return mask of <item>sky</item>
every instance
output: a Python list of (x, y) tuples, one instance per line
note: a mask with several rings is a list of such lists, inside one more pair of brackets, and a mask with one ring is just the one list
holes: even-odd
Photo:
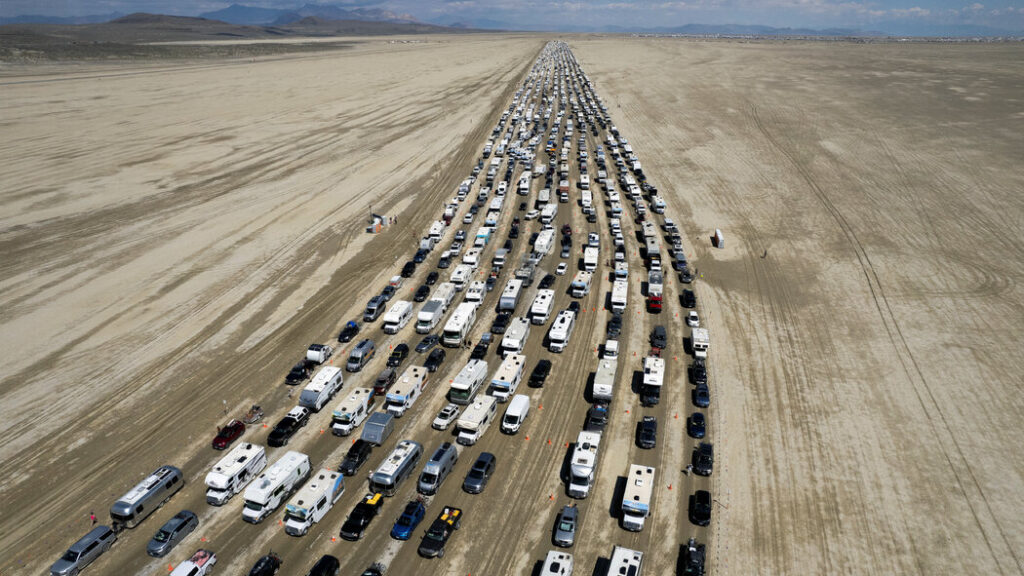
[[(922, 26), (947, 26), (972, 25), (1019, 31), (1024, 29), (1024, 0), (655, 0), (347, 0), (326, 3), (351, 8), (362, 7), (383, 9), (413, 16), (419, 20), (438, 23), (488, 20), (525, 28), (544, 29), (614, 26), (637, 28), (684, 25), (689, 23), (712, 24), (752, 24), (778, 27), (839, 28), (874, 30), (894, 22)], [(62, 16), (141, 12), (183, 15), (193, 15), (226, 7), (231, 3), (206, 0), (0, 0), (0, 17), (27, 14)], [(236, 0), (238, 4), (278, 8), (295, 8), (308, 0)]]

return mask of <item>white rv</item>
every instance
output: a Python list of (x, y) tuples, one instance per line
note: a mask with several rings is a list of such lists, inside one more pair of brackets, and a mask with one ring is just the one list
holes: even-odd
[(539, 289), (530, 309), (531, 320), (532, 324), (541, 325), (545, 324), (550, 317), (553, 306), (555, 292), (551, 289)]
[[(554, 237), (555, 233), (554, 229), (543, 229), (539, 234), (533, 246), (533, 253), (542, 257), (549, 254), (554, 244)], [(548, 207), (552, 207), (557, 208), (557, 204), (550, 204), (545, 207), (546, 211)]]
[(542, 224), (551, 224), (557, 215), (558, 209), (558, 203), (549, 203), (544, 206), (540, 213), (540, 220)]
[(448, 395), (448, 398), (452, 403), (460, 405), (470, 405), (477, 392), (486, 380), (488, 369), (488, 365), (486, 361), (477, 359), (471, 359), (460, 371), (452, 381)]
[(521, 381), (526, 359), (524, 355), (512, 353), (507, 355), (492, 378), (489, 389), (492, 395), (500, 402), (505, 402), (516, 390)]
[(343, 385), (343, 374), (340, 367), (328, 366), (321, 369), (313, 378), (300, 394), (299, 405), (308, 408), (313, 412), (319, 412), (323, 407)]
[(484, 282), (480, 281), (472, 281), (466, 291), (464, 300), (467, 302), (473, 302), (478, 304), (482, 301), (486, 291), (486, 286)]
[(692, 328), (691, 333), (691, 343), (694, 355), (700, 358), (706, 358), (710, 343), (709, 332), (707, 328)]
[(426, 334), (432, 331), (439, 323), (446, 309), (444, 302), (436, 300), (431, 300), (425, 303), (417, 315), (417, 322), (415, 326), (415, 331), (420, 334)]
[(269, 515), (285, 501), (308, 478), (310, 471), (310, 461), (307, 455), (293, 451), (289, 451), (279, 460), (272, 465), (251, 484), (246, 489), (244, 494), (245, 504), (242, 515), (244, 520), (251, 523), (259, 523)]
[(434, 290), (433, 294), (428, 301), (441, 301), (444, 305), (445, 311), (451, 304), (457, 291), (458, 291), (455, 285), (449, 282), (443, 282)]
[(593, 272), (597, 269), (599, 258), (599, 248), (595, 246), (588, 246), (584, 248), (584, 271)]
[(643, 529), (645, 519), (651, 514), (651, 506), (655, 473), (655, 468), (633, 464), (629, 468), (623, 499), (621, 504), (622, 512), (622, 525), (627, 530), (637, 532)]
[(581, 191), (581, 204), (582, 208), (587, 209), (591, 208), (593, 205), (593, 193), (588, 189)]
[(643, 563), (643, 553), (638, 551), (620, 546), (614, 546), (610, 561), (608, 571), (605, 573), (609, 576), (630, 574), (628, 575), (641, 576)]
[(471, 302), (463, 302), (458, 305), (445, 325), (442, 334), (442, 344), (447, 347), (460, 347), (466, 339), (475, 321), (478, 304)]
[(482, 250), (483, 249), (475, 247), (467, 250), (465, 254), (462, 257), (462, 263), (470, 266), (474, 271), (479, 267)]
[(601, 432), (591, 431), (581, 431), (576, 441), (570, 463), (570, 474), (568, 486), (568, 493), (570, 497), (581, 499), (586, 498), (595, 481), (601, 437)]
[(314, 475), (311, 481), (299, 490), (293, 499), (285, 506), (285, 533), (294, 536), (304, 536), (313, 524), (319, 522), (343, 494), (345, 489), (344, 476), (339, 472), (322, 469)]
[(402, 440), (377, 469), (370, 474), (369, 483), (369, 490), (373, 493), (380, 493), (389, 497), (395, 495), (401, 482), (412, 474), (422, 454), (422, 445), (412, 440)]
[(571, 553), (556, 550), (552, 550), (547, 553), (538, 576), (572, 576), (574, 568), (574, 559)]
[(424, 366), (412, 366), (406, 370), (387, 393), (384, 407), (387, 412), (397, 418), (402, 417), (406, 411), (413, 406), (425, 387), (428, 371)]
[(372, 388), (357, 388), (351, 392), (347, 398), (339, 404), (332, 414), (332, 434), (339, 436), (346, 436), (350, 434), (367, 418), (375, 403), (375, 396)]
[(525, 347), (530, 331), (530, 323), (528, 319), (524, 317), (516, 317), (510, 323), (505, 333), (501, 342), (501, 351), (503, 356), (510, 354), (518, 354), (522, 352)]
[(206, 500), (210, 505), (220, 506), (227, 502), (233, 495), (238, 493), (267, 466), (266, 449), (261, 445), (246, 443), (237, 446), (221, 459), (206, 476), (205, 483), (207, 485)]
[(499, 298), (498, 311), (514, 311), (518, 303), (519, 298), (522, 292), (523, 280), (519, 278), (513, 278), (508, 281)]
[(455, 287), (456, 291), (461, 291), (469, 281), (472, 276), (473, 270), (471, 266), (464, 264), (460, 264), (455, 267), (450, 277), (450, 281)]
[(491, 396), (479, 396), (473, 403), (465, 409), (456, 422), (457, 443), (468, 446), (476, 443), (482, 436), (495, 416), (497, 404), (497, 400)]
[(435, 243), (441, 240), (446, 230), (446, 224), (442, 221), (436, 221), (432, 223), (432, 224), (428, 232), (428, 236), (433, 239), (434, 239)]
[(562, 352), (570, 339), (574, 327), (575, 317), (575, 313), (568, 310), (564, 310), (559, 312), (551, 326), (548, 333), (549, 347), (550, 351), (555, 352)]
[(613, 399), (614, 387), (616, 377), (617, 363), (617, 359), (603, 359), (599, 361), (597, 370), (595, 374), (592, 395), (595, 400), (603, 400), (610, 401)]
[(648, 290), (647, 288), (648, 295), (658, 295), (663, 294), (663, 277), (662, 272), (653, 269), (648, 272)]
[(618, 279), (613, 282), (611, 297), (611, 307), (614, 312), (623, 313), (626, 308), (628, 300), (628, 279)]
[(388, 312), (383, 316), (383, 331), (388, 334), (395, 334), (411, 320), (413, 313), (413, 305), (410, 301), (399, 300), (394, 302)]
[(570, 285), (570, 296), (577, 298), (582, 298), (588, 294), (589, 294), (593, 278), (593, 272), (587, 271), (581, 271), (576, 273)]
[(642, 405), (654, 405), (658, 403), (660, 399), (660, 392), (664, 382), (665, 368), (666, 364), (663, 358), (652, 356), (644, 357), (643, 366), (643, 379), (640, 393)]

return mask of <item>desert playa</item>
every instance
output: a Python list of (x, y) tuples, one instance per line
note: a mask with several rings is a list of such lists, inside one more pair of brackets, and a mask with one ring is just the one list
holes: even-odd
[[(253, 526), (240, 521), (240, 497), (221, 509), (205, 505), (203, 477), (222, 454), (209, 448), (218, 426), (259, 402), (271, 426), (295, 404), (282, 378), (310, 342), (336, 342), (338, 331), (399, 270), (480, 156), (481, 148), (550, 37), (525, 33), (348, 38), (254, 55), (0, 65), (0, 435), (0, 574), (41, 574), (115, 500), (162, 463), (184, 470), (187, 487), (141, 527), (129, 532), (85, 574), (162, 574), (204, 543), (220, 556), (219, 570), (243, 573), (270, 547), (285, 557), (285, 573), (302, 573), (322, 553), (343, 558), (343, 573), (356, 573), (383, 556), (396, 574), (530, 574), (550, 546), (550, 523), (561, 504), (560, 468), (588, 408), (580, 392), (604, 338), (606, 278), (587, 300), (576, 347), (555, 359), (559, 385), (549, 385), (523, 436), (490, 433), (482, 447), (499, 455), (503, 481), (465, 506), (467, 528), (453, 538), (448, 556), (431, 564), (415, 555), (415, 542), (439, 509), (433, 504), (413, 541), (401, 547), (386, 534), (413, 489), (393, 498), (362, 543), (333, 542), (347, 511), (365, 494), (364, 473), (352, 477), (336, 509), (304, 539), (289, 538), (275, 522)], [(624, 328), (626, 351), (644, 355), (652, 326), (666, 324), (679, 358), (669, 363), (657, 453), (639, 453), (630, 442), (639, 404), (632, 393), (612, 417), (596, 495), (588, 500), (576, 548), (576, 573), (595, 574), (616, 543), (647, 551), (646, 574), (673, 574), (681, 545), (696, 534), (706, 545), (712, 574), (1024, 574), (1024, 398), (1020, 386), (1024, 365), (1024, 48), (1018, 45), (876, 44), (563, 36), (682, 229), (702, 318), (714, 341), (708, 369), (712, 398), (708, 427), (716, 449), (715, 475), (701, 480), (681, 473), (693, 446), (683, 423), (692, 409), (682, 341), (683, 317), (631, 315)], [(657, 508), (651, 529), (628, 535), (615, 524), (613, 488), (629, 463), (627, 456), (659, 466)], [(391, 438), (417, 438), (429, 454), (442, 439), (429, 425), (467, 353), (451, 351), (435, 385)], [(166, 559), (150, 559), (142, 551), (155, 530), (181, 507), (197, 512), (201, 529)], [(328, 408), (291, 448), (309, 453), (315, 465), (336, 468), (350, 441), (315, 432), (331, 422)], [(710, 529), (687, 523), (687, 495), (702, 486), (717, 500)], [(607, 231), (608, 217), (589, 225), (572, 202), (562, 206), (557, 226)], [(436, 499), (467, 498), (457, 488), (479, 445)], [(364, 233), (370, 211), (399, 219), (378, 235)], [(351, 383), (377, 375), (388, 355), (381, 354)], [(708, 238), (718, 227), (727, 238), (724, 249), (712, 248)], [(409, 329), (377, 347), (420, 338)], [(254, 426), (244, 439), (262, 443), (268, 431)], [(525, 351), (532, 367), (542, 350), (538, 340)], [(666, 288), (675, 313), (682, 284)], [(643, 272), (642, 259), (630, 249), (631, 270)]]

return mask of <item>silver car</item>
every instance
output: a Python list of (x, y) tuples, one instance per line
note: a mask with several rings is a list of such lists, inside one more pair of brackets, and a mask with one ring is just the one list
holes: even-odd
[(198, 525), (198, 518), (194, 513), (188, 510), (182, 510), (162, 526), (153, 537), (147, 546), (147, 554), (154, 557), (162, 557), (169, 553), (175, 546), (189, 534), (195, 530)]
[(573, 547), (576, 530), (578, 525), (578, 508), (574, 505), (567, 505), (562, 508), (556, 521), (553, 539), (554, 544), (561, 547)]
[(111, 547), (117, 538), (116, 534), (109, 526), (101, 525), (96, 527), (75, 543), (50, 567), (51, 576), (72, 576), (78, 573)]

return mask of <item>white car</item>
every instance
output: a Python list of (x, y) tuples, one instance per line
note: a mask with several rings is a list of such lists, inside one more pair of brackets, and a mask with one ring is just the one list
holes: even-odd
[(470, 224), (472, 223), (474, 218), (474, 214), (472, 213), (468, 213), (464, 216), (463, 220), (463, 224)]
[(558, 275), (562, 275), (566, 274), (568, 266), (567, 263), (563, 262), (561, 263), (560, 263), (556, 269), (555, 273)]
[(525, 219), (528, 220), (532, 220), (538, 218), (540, 213), (538, 210), (534, 209), (529, 211), (525, 214)]
[(443, 431), (445, 430), (455, 421), (459, 414), (459, 408), (455, 404), (449, 403), (441, 409), (432, 423), (432, 428)]
[(212, 566), (216, 563), (217, 559), (216, 555), (211, 551), (203, 549), (198, 549), (190, 559), (179, 564), (170, 574), (170, 576), (204, 576), (212, 571)]
[(696, 311), (690, 310), (687, 315), (686, 320), (687, 325), (691, 327), (696, 328), (700, 326), (699, 318)]

